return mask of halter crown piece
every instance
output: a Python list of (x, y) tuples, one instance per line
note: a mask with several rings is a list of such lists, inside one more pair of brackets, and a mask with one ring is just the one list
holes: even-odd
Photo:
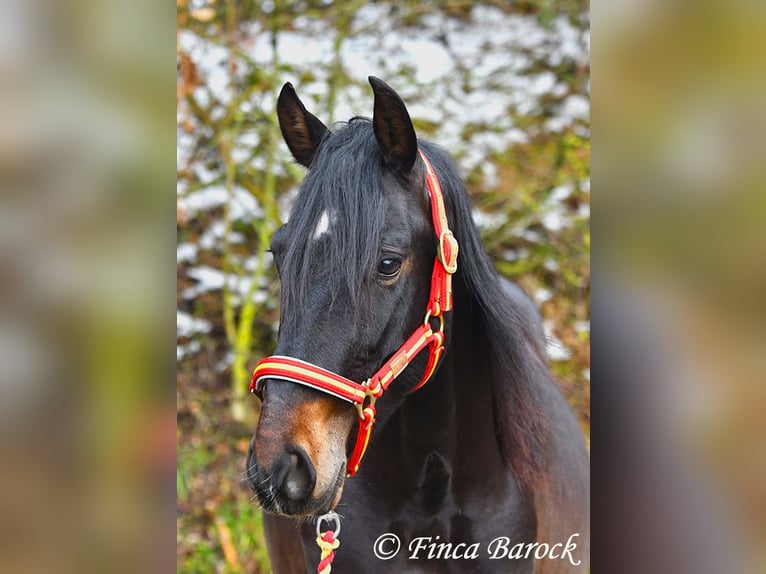
[[(316, 365), (294, 358), (277, 355), (266, 357), (257, 364), (250, 385), (250, 392), (261, 392), (264, 379), (274, 378), (288, 381), (310, 387), (354, 404), (358, 411), (360, 420), (355, 444), (347, 465), (347, 476), (352, 477), (356, 473), (368, 445), (375, 420), (375, 402), (424, 348), (428, 347), (428, 359), (424, 374), (420, 381), (410, 392), (420, 389), (432, 376), (444, 351), (444, 313), (452, 309), (451, 279), (457, 268), (458, 244), (448, 225), (440, 183), (429, 161), (420, 149), (420, 156), (426, 165), (426, 186), (429, 194), (433, 224), (438, 243), (431, 281), (431, 288), (424, 321), (380, 369), (363, 383), (358, 383)], [(438, 326), (434, 327), (431, 320), (437, 320)]]

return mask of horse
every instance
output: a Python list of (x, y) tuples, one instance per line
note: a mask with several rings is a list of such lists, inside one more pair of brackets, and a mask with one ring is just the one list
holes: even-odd
[[(437, 359), (430, 348), (412, 357), (380, 396), (363, 385), (347, 382), (352, 391), (362, 388), (358, 405), (290, 376), (261, 375), (257, 385), (263, 403), (246, 462), (246, 478), (263, 510), (267, 547), (275, 574), (313, 571), (319, 559), (314, 519), (334, 510), (342, 522), (342, 546), (335, 551), (332, 572), (485, 572), (538, 573), (587, 572), (589, 555), (589, 461), (581, 429), (548, 368), (540, 318), (521, 290), (500, 278), (481, 242), (463, 181), (447, 152), (436, 144), (418, 139), (404, 101), (387, 83), (370, 76), (375, 101), (372, 119), (357, 117), (329, 128), (306, 109), (290, 83), (284, 85), (277, 100), (277, 115), (284, 140), (296, 161), (307, 168), (288, 221), (274, 233), (270, 248), (281, 283), (280, 323), (275, 355), (340, 381), (364, 381), (384, 364), (389, 365), (413, 332), (421, 328), (437, 339)], [(348, 468), (370, 398), (377, 398), (374, 429), (367, 437), (365, 458)], [(428, 307), (439, 265), (451, 266), (448, 310)], [(448, 234), (454, 237), (448, 262), (444, 262), (445, 230), (436, 233), (435, 201), (442, 202)], [(440, 198), (429, 194), (431, 183), (441, 187)], [(424, 374), (430, 368), (432, 375), (420, 389)]]

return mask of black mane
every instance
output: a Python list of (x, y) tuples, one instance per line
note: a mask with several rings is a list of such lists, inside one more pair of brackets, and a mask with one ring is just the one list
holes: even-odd
[[(431, 162), (441, 183), (450, 225), (460, 245), (460, 251), (454, 291), (466, 295), (481, 344), (486, 347), (495, 401), (495, 428), (501, 452), (523, 484), (528, 486), (538, 476), (542, 466), (542, 452), (547, 430), (544, 417), (539, 412), (538, 390), (540, 382), (550, 378), (543, 358), (536, 350), (534, 328), (503, 290), (499, 277), (482, 243), (480, 235), (474, 223), (465, 187), (457, 169), (446, 152), (437, 145), (421, 140), (418, 144)], [(306, 247), (324, 211), (336, 217), (335, 233), (327, 236), (322, 259), (325, 268), (332, 271), (323, 278), (335, 293), (345, 288), (355, 308), (364, 305), (364, 284), (358, 278), (369, 276), (368, 270), (376, 265), (385, 211), (383, 180), (385, 161), (375, 138), (371, 121), (365, 118), (353, 118), (323, 140), (311, 164), (287, 226), (288, 249), (283, 274), (303, 279), (282, 286), (285, 306), (301, 305), (310, 290), (308, 267), (312, 264)], [(466, 312), (456, 307), (454, 313)]]
[[(440, 181), (444, 195), (450, 226), (458, 241), (460, 248), (454, 290), (457, 297), (461, 290), (467, 296), (480, 340), (478, 344), (490, 350), (485, 354), (491, 362), (490, 366), (495, 408), (495, 429), (503, 456), (526, 487), (541, 475), (543, 464), (543, 445), (546, 439), (547, 423), (539, 408), (539, 385), (551, 381), (545, 362), (535, 345), (536, 329), (529, 321), (528, 315), (506, 294), (472, 217), (471, 207), (463, 181), (448, 153), (439, 146), (425, 141), (419, 141), (419, 145), (431, 162)], [(462, 311), (456, 307), (455, 314)]]

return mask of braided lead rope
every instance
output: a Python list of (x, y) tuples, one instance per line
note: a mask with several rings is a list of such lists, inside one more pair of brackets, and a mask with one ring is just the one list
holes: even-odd
[[(317, 533), (316, 542), (319, 547), (321, 552), (320, 559), (317, 569), (317, 574), (330, 574), (332, 569), (331, 565), (334, 559), (335, 554), (335, 550), (339, 547), (340, 543), (337, 537), (340, 532), (340, 517), (333, 511), (321, 516), (317, 520)], [(336, 527), (335, 530), (328, 530), (321, 533), (321, 524), (323, 521), (334, 522)]]

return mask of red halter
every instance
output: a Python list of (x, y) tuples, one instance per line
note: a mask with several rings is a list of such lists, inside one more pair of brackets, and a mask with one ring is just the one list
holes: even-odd
[[(276, 378), (307, 386), (352, 403), (356, 406), (360, 417), (359, 427), (355, 444), (347, 465), (347, 476), (353, 476), (357, 471), (368, 444), (375, 420), (375, 402), (424, 348), (429, 347), (429, 357), (423, 377), (410, 393), (423, 386), (433, 374), (444, 350), (443, 313), (452, 309), (451, 277), (457, 269), (458, 244), (448, 226), (441, 187), (432, 166), (421, 150), (420, 155), (426, 165), (426, 184), (430, 199), (433, 223), (438, 242), (436, 259), (433, 267), (430, 295), (423, 323), (376, 373), (363, 383), (358, 383), (313, 364), (286, 356), (271, 356), (263, 359), (256, 366), (250, 385), (251, 392), (260, 391), (263, 379)], [(431, 324), (432, 317), (438, 319), (439, 325), (436, 331)]]

